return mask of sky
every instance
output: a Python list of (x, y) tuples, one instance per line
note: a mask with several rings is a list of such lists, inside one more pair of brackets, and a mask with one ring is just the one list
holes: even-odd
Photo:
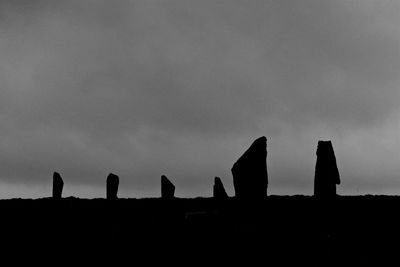
[(105, 178), (110, 171), (120, 176), (120, 196), (136, 198), (160, 196), (160, 175), (165, 175), (175, 184), (177, 197), (211, 197), (214, 176), (220, 176), (229, 195), (234, 194), (231, 166), (257, 137), (267, 136), (269, 194), (279, 195), (312, 194), (317, 144), (318, 140), (332, 140), (342, 183), (338, 188), (338, 194), (400, 194), (400, 2), (385, 0), (322, 1), (318, 0), (202, 0), (114, 0), (2, 0), (0, 4), (0, 198), (37, 198), (51, 195), (52, 172), (59, 171), (65, 183), (63, 196), (105, 197)]

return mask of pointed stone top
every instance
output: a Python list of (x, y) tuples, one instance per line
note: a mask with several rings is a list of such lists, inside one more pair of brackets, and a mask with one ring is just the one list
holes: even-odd
[(215, 177), (214, 180), (214, 184), (222, 184), (222, 181), (220, 177)]
[(213, 192), (213, 196), (214, 198), (219, 200), (223, 199), (227, 199), (228, 197), (228, 196), (223, 185), (222, 181), (219, 177), (215, 177), (214, 180)]
[(164, 175), (162, 175), (161, 178), (161, 197), (166, 199), (170, 199), (174, 197), (175, 189), (175, 187), (173, 183)]
[(266, 146), (267, 144), (267, 138), (264, 136), (262, 136), (260, 137), (253, 141), (253, 142), (251, 146), (264, 145)]
[(266, 153), (267, 142), (267, 138), (264, 136), (257, 138), (251, 145), (242, 155), (235, 163), (233, 166), (234, 169), (236, 165), (246, 160), (246, 161), (250, 160), (249, 158), (253, 156), (256, 153)]
[(268, 139), (264, 136), (262, 136), (258, 138), (252, 143), (258, 142), (262, 142), (266, 144), (267, 140)]
[(333, 147), (331, 140), (323, 141), (324, 140), (319, 140), (316, 154), (320, 161), (325, 165), (330, 166), (328, 167), (330, 168), (325, 170), (330, 173), (330, 176), (333, 180), (335, 184), (340, 184), (340, 175), (337, 166), (336, 159)]
[(267, 138), (264, 136), (256, 139), (244, 153), (234, 164), (231, 170), (232, 172), (236, 197), (245, 198), (259, 198), (266, 197), (267, 194), (268, 178), (266, 161), (267, 153)]
[(173, 185), (171, 181), (166, 177), (168, 176), (162, 175), (161, 178), (162, 182), (166, 183), (171, 184)]

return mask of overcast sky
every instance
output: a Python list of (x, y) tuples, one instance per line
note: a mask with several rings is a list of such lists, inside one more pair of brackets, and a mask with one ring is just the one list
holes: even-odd
[(374, 0), (331, 1), (311, 0), (241, 0), (158, 0), (119, 1), (101, 0), (10, 0), (0, 2), (0, 198), (49, 196), (51, 192), (52, 171), (60, 172), (65, 182), (64, 196), (104, 197), (105, 179), (110, 171), (120, 176), (120, 197), (148, 197), (160, 195), (160, 176), (165, 173), (176, 186), (176, 195), (182, 197), (212, 196), (213, 177), (220, 176), (230, 196), (234, 193), (230, 169), (237, 159), (257, 137), (265, 135), (268, 141), (269, 194), (312, 194), (317, 141), (332, 140), (342, 181), (338, 194), (400, 194), (400, 1)]

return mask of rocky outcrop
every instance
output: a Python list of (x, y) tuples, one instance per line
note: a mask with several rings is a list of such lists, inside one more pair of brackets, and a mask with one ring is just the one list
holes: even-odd
[(213, 192), (213, 197), (218, 200), (221, 200), (229, 198), (226, 192), (222, 182), (220, 178), (219, 177), (215, 177), (214, 181)]
[(106, 198), (109, 199), (115, 199), (119, 198), (117, 196), (119, 184), (119, 177), (116, 175), (112, 173), (110, 173), (107, 178), (106, 183)]
[(174, 198), (175, 188), (175, 187), (171, 181), (164, 175), (162, 175), (161, 178), (161, 197), (164, 199), (170, 199)]
[(262, 198), (267, 196), (268, 179), (266, 159), (267, 155), (266, 145), (267, 147), (267, 140), (264, 136), (255, 140), (243, 155), (236, 161), (231, 170), (232, 171), (235, 194), (236, 197), (245, 199)]
[(332, 197), (336, 196), (336, 185), (340, 183), (340, 177), (333, 148), (331, 141), (319, 141), (316, 154), (317, 156), (315, 171), (314, 188), (314, 195), (318, 197)]
[(53, 184), (52, 195), (53, 199), (61, 199), (62, 197), (62, 193), (64, 184), (63, 180), (61, 176), (58, 172), (54, 172), (53, 175)]

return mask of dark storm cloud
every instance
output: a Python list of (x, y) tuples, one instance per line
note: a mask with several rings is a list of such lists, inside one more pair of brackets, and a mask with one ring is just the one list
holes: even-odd
[[(158, 185), (160, 174), (170, 174), (184, 192), (207, 194), (213, 176), (220, 175), (231, 190), (229, 169), (234, 161), (256, 136), (265, 135), (269, 138), (271, 185), (292, 192), (310, 192), (316, 141), (320, 138), (333, 139), (341, 155), (353, 155), (344, 165), (343, 173), (360, 185), (364, 172), (352, 173), (353, 164), (378, 160), (375, 154), (368, 155), (363, 148), (356, 155), (347, 149), (354, 141), (355, 132), (363, 141), (361, 148), (372, 142), (394, 150), (400, 147), (397, 143), (382, 143), (378, 129), (390, 134), (386, 140), (393, 140), (390, 132), (400, 133), (393, 125), (399, 108), (400, 35), (398, 14), (400, 5), (392, 1), (95, 1), (0, 1), (0, 90), (1, 156), (2, 181), (31, 184), (44, 183), (53, 170), (60, 170), (71, 184), (100, 185), (109, 171), (119, 173), (128, 187), (139, 188), (144, 192), (153, 192)], [(397, 163), (390, 161), (392, 173), (382, 170), (392, 186)]]

